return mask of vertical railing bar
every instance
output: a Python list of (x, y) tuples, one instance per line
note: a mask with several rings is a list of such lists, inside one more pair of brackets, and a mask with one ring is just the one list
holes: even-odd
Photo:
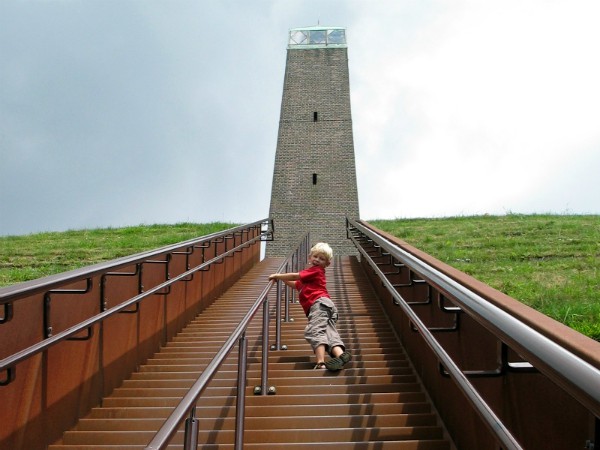
[[(296, 249), (292, 255), (291, 262), (290, 260), (291, 268), (290, 272), (299, 272), (298, 267), (297, 260), (298, 262), (298, 249)], [(291, 299), (290, 298), (291, 303), (295, 303), (295, 291), (292, 289), (290, 289), (290, 293)]]
[[(290, 290), (288, 285), (284, 283), (283, 287), (284, 291), (284, 297), (285, 321), (286, 323), (290, 322), (290, 316), (289, 307), (290, 299), (289, 292)], [(288, 271), (289, 265), (290, 264), (286, 263), (284, 272), (287, 273)]]
[(52, 337), (51, 313), (51, 297), (49, 292), (44, 295), (43, 302), (43, 335), (45, 339)]
[(3, 306), (4, 310), (4, 313), (2, 317), (0, 317), (0, 324), (3, 324), (8, 322), (12, 320), (13, 316), (13, 304), (14, 303), (10, 302), (9, 303), (5, 303)]
[(246, 333), (244, 332), (239, 340), (238, 365), (238, 383), (236, 408), (235, 443), (234, 450), (243, 450), (244, 434), (245, 408), (246, 379), (247, 365), (247, 342)]
[(51, 294), (60, 294), (67, 295), (71, 294), (80, 295), (91, 292), (93, 285), (92, 277), (88, 277), (86, 280), (86, 287), (83, 289), (53, 289), (46, 292), (43, 298), (43, 334), (45, 340), (53, 336), (53, 329), (51, 319), (51, 301), (52, 303)]
[(269, 330), (269, 312), (268, 310), (269, 306), (268, 295), (264, 298), (263, 307), (262, 348), (261, 375), (261, 395), (267, 395), (268, 371), (268, 352)]
[(16, 366), (11, 366), (13, 367), (7, 367), (7, 368), (3, 370), (7, 373), (5, 379), (1, 380), (0, 381), (0, 386), (5, 386), (13, 382), (16, 376)]
[(198, 433), (199, 423), (196, 417), (196, 404), (194, 404), (190, 410), (190, 416), (185, 420), (184, 443), (184, 450), (197, 450), (198, 442)]
[(278, 280), (276, 284), (276, 339), (275, 350), (281, 350), (281, 292), (281, 288), (284, 283)]

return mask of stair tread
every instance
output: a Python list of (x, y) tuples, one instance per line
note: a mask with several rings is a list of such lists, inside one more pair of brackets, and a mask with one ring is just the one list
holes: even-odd
[[(374, 376), (397, 375), (413, 375), (414, 371), (406, 365), (379, 367), (352, 367), (348, 365), (339, 374), (323, 372), (319, 377), (357, 377)], [(181, 379), (192, 380), (196, 380), (201, 372), (167, 372), (146, 371), (134, 373), (128, 381), (138, 381), (159, 379), (172, 380)], [(280, 368), (278, 369), (269, 369), (270, 378), (279, 378), (286, 377), (301, 378), (308, 377), (313, 378), (317, 376), (313, 370), (300, 370)], [(220, 370), (214, 379), (237, 379), (237, 366), (234, 370)], [(249, 378), (259, 378), (261, 375), (259, 369), (250, 367), (247, 374)], [(312, 369), (312, 363), (309, 368)]]
[[(342, 442), (298, 443), (287, 442), (281, 443), (245, 443), (243, 447), (249, 449), (270, 450), (301, 450), (312, 449), (317, 444), (319, 449), (344, 450), (450, 450), (450, 445), (448, 441), (443, 439), (420, 439), (418, 440), (389, 441), (373, 440), (366, 442)], [(48, 446), (48, 450), (141, 450), (145, 449), (145, 445), (128, 444), (110, 445), (105, 444), (95, 445), (91, 444), (81, 445), (74, 445), (57, 444)], [(201, 450), (234, 450), (234, 444), (204, 444)], [(181, 445), (172, 444), (166, 447), (166, 450), (181, 450)]]
[[(360, 404), (334, 403), (320, 406), (318, 410), (320, 414), (335, 415), (342, 415), (346, 414), (357, 415), (369, 414), (374, 415), (397, 414), (417, 414), (428, 413), (432, 410), (427, 402), (414, 403), (368, 403)], [(165, 418), (172, 412), (173, 408), (167, 407), (128, 407), (118, 408), (104, 407), (93, 409), (88, 417), (120, 418), (135, 417), (142, 417)], [(307, 415), (314, 414), (315, 410), (314, 405), (308, 404), (306, 405), (296, 405), (290, 409), (288, 405), (246, 406), (246, 415), (250, 417), (260, 417), (300, 415)], [(232, 404), (227, 407), (215, 406), (197, 406), (197, 417), (211, 417), (221, 414), (222, 418), (235, 413), (235, 408)]]
[[(404, 426), (436, 426), (436, 416), (432, 413), (425, 413), (421, 414), (407, 414), (355, 415), (327, 415), (317, 414), (306, 416), (284, 416), (270, 417), (252, 416), (246, 415), (245, 430), (263, 429), (267, 426), (277, 429), (301, 428), (316, 418), (321, 421), (320, 426), (324, 428), (366, 428)], [(161, 418), (124, 418), (89, 418), (81, 419), (77, 426), (77, 431), (90, 431), (94, 430), (113, 431), (123, 430), (150, 431), (158, 429), (165, 420)], [(235, 414), (227, 417), (198, 418), (200, 429), (214, 429), (217, 422), (220, 428), (234, 429), (235, 425)]]
[[(314, 433), (312, 428), (302, 428), (281, 430), (275, 429), (263, 429), (257, 430), (245, 429), (244, 436), (244, 442), (252, 443), (283, 442), (323, 442), (355, 439), (368, 440), (375, 438), (379, 440), (395, 440), (427, 438), (441, 438), (443, 433), (442, 427), (436, 426), (401, 427), (327, 428), (319, 428), (319, 433)], [(82, 431), (75, 430), (66, 432), (63, 437), (64, 443), (69, 444), (87, 443), (91, 439), (113, 444), (128, 443), (144, 444), (153, 438), (155, 431), (122, 431), (106, 430)], [(233, 443), (234, 430), (198, 430), (198, 443)], [(178, 431), (172, 439), (171, 443), (183, 442), (183, 431)]]

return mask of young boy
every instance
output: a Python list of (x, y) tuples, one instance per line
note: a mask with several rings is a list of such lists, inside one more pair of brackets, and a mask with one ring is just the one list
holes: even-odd
[[(280, 280), (299, 291), (299, 300), (308, 319), (308, 324), (305, 329), (304, 337), (310, 344), (316, 356), (316, 369), (326, 368), (331, 371), (340, 371), (345, 364), (351, 360), (351, 354), (347, 351), (336, 329), (336, 323), (338, 319), (338, 312), (326, 288), (325, 268), (330, 265), (333, 254), (331, 247), (325, 243), (317, 243), (311, 248), (307, 268), (297, 273), (277, 273), (269, 276), (269, 280)], [(332, 357), (325, 362), (326, 351)]]

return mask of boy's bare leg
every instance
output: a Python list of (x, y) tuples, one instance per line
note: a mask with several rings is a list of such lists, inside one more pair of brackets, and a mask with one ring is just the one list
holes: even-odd
[(317, 364), (322, 363), (324, 363), (325, 359), (325, 345), (319, 345), (315, 350), (314, 352), (316, 357), (317, 363)]
[(332, 348), (332, 357), (339, 357), (343, 352), (343, 351), (342, 347), (338, 346), (336, 346)]

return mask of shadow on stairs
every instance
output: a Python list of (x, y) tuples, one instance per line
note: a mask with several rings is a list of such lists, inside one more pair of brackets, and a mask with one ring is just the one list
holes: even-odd
[[(265, 450), (278, 449), (295, 450), (311, 448), (343, 450), (390, 449), (449, 450), (453, 447), (428, 399), (384, 313), (356, 257), (337, 257), (327, 271), (328, 289), (339, 310), (338, 329), (354, 359), (337, 373), (313, 369), (314, 359), (310, 347), (303, 337), (306, 318), (299, 304), (290, 304), (290, 316), (295, 320), (282, 324), (282, 342), (288, 349), (269, 352), (269, 385), (276, 388), (276, 395), (253, 395), (254, 386), (260, 385), (261, 319), (259, 313), (247, 330), (249, 346), (244, 447)], [(282, 260), (270, 258), (261, 262), (203, 312), (152, 358), (84, 418), (57, 443), (49, 446), (49, 450), (90, 450), (143, 449), (207, 364), (230, 335), (266, 284), (268, 275), (276, 270)], [(237, 347), (228, 357), (198, 402), (196, 415), (199, 419), (199, 449), (233, 449), (235, 426), (235, 399), (237, 376)], [(183, 449), (183, 427), (167, 448)], [(274, 342), (275, 326), (272, 319), (270, 334)]]

